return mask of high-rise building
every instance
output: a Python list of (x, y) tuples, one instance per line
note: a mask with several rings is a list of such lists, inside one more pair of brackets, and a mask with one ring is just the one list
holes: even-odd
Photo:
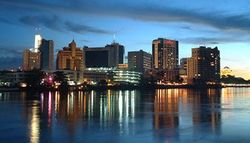
[(86, 47), (86, 45), (83, 49), (84, 57), (84, 63), (85, 67), (89, 68), (90, 67), (117, 67), (119, 63), (120, 64), (123, 64), (124, 52), (124, 46), (117, 43), (113, 43), (109, 45), (107, 45), (104, 47)]
[(40, 58), (41, 54), (39, 50), (39, 46), (40, 48), (42, 38), (41, 35), (35, 35), (35, 40), (34, 44), (35, 43), (33, 48), (29, 49), (25, 49), (23, 53), (23, 63), (22, 67), (24, 71), (29, 71), (35, 69), (40, 69), (40, 61), (41, 63)]
[(69, 70), (82, 71), (84, 67), (83, 62), (83, 50), (82, 52), (81, 48), (77, 48), (76, 45), (75, 41), (73, 40), (69, 45), (68, 47), (64, 47), (63, 50), (60, 50), (57, 55), (57, 69), (60, 70)]
[(124, 50), (125, 52), (124, 46), (119, 44), (120, 43), (113, 42), (112, 44), (108, 45), (105, 46), (105, 48), (109, 49), (109, 67), (115, 67), (119, 64), (123, 64), (124, 56)]
[(153, 64), (153, 68), (158, 69), (160, 69), (173, 70), (178, 68), (178, 59), (179, 61), (178, 54), (178, 41), (161, 38), (157, 38), (159, 39), (153, 40), (152, 45)]
[(138, 51), (134, 51), (128, 52), (128, 69), (134, 71), (140, 72), (143, 73), (147, 70), (151, 69), (151, 63), (152, 55), (142, 50)]
[(178, 41), (163, 38), (160, 38), (153, 40), (152, 44), (153, 66), (154, 69), (159, 71), (163, 75), (161, 78), (161, 82), (170, 82), (177, 81), (178, 79), (179, 73), (178, 60), (179, 62), (178, 53), (179, 55), (178, 48)]
[(40, 46), (42, 42), (42, 36), (37, 34), (38, 35), (35, 35), (34, 49), (33, 47), (31, 50), (33, 52), (38, 53), (39, 51)]
[(40, 69), (40, 52), (38, 52), (36, 53), (31, 51), (27, 49), (25, 49), (23, 55), (23, 69), (24, 71), (28, 71), (36, 69)]
[(48, 40), (42, 39), (42, 41), (39, 48), (41, 53), (41, 69), (44, 70), (53, 70), (54, 56), (54, 44), (53, 40)]
[(207, 48), (203, 46), (198, 47), (200, 48), (193, 48), (192, 51), (192, 57), (188, 59), (187, 66), (188, 64), (187, 76), (188, 74), (188, 83), (219, 83), (220, 81), (220, 52), (217, 47), (213, 48), (207, 47), (209, 48)]

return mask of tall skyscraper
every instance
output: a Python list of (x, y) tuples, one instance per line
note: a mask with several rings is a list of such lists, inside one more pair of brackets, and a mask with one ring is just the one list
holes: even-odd
[(143, 73), (147, 70), (151, 69), (152, 65), (151, 64), (152, 55), (142, 50), (138, 51), (134, 51), (128, 52), (128, 69), (134, 71), (140, 72)]
[(36, 36), (35, 34), (35, 37), (34, 48), (30, 50), (33, 52), (38, 53), (39, 51), (40, 46), (42, 42), (42, 36), (37, 34)]
[(161, 38), (157, 38), (159, 39), (153, 40), (152, 45), (153, 64), (153, 68), (158, 69), (163, 69), (170, 70), (177, 69), (178, 67), (178, 59), (179, 61), (178, 54), (178, 41)]
[(54, 56), (54, 44), (53, 40), (48, 40), (42, 39), (42, 41), (39, 47), (39, 49), (41, 53), (41, 69), (44, 70), (53, 70)]
[(124, 50), (125, 52), (124, 46), (119, 44), (120, 43), (113, 42), (112, 44), (108, 45), (105, 46), (105, 48), (109, 49), (109, 58), (108, 63), (109, 61), (109, 67), (115, 67), (119, 64), (123, 64), (124, 56)]
[(213, 48), (207, 47), (209, 48), (203, 47), (205, 46), (201, 46), (198, 48), (193, 48), (192, 51), (192, 57), (188, 59), (187, 65), (188, 67), (187, 73), (188, 77), (188, 82), (191, 83), (206, 83), (210, 82), (212, 83), (216, 83), (220, 82), (220, 52), (217, 47)]
[(120, 64), (123, 64), (124, 52), (124, 46), (117, 43), (113, 43), (109, 45), (107, 45), (104, 47), (86, 47), (86, 45), (83, 49), (84, 57), (84, 63), (85, 67), (117, 67), (119, 63)]
[(34, 44), (35, 43), (33, 48), (29, 49), (25, 49), (23, 53), (23, 64), (22, 66), (24, 71), (29, 71), (35, 69), (39, 69), (41, 68), (40, 65), (41, 60), (40, 59), (41, 54), (39, 50), (39, 46), (40, 48), (42, 38), (41, 35), (35, 35), (35, 40)]
[(60, 50), (57, 55), (57, 69), (60, 70), (69, 70), (82, 71), (84, 67), (83, 62), (83, 51), (79, 48), (76, 47), (76, 44), (74, 40), (69, 44), (69, 46), (68, 47), (64, 47), (63, 50)]

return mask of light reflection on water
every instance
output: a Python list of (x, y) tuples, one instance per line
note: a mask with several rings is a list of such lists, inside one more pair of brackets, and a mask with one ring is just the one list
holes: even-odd
[(31, 107), (31, 109), (30, 113), (31, 111), (30, 115), (31, 113), (30, 117), (28, 117), (30, 121), (30, 123), (28, 123), (30, 127), (29, 126), (30, 142), (33, 143), (37, 143), (39, 142), (40, 130), (40, 119), (38, 114), (39, 112), (39, 108), (35, 105)]
[(6, 92), (0, 93), (0, 142), (28, 142), (32, 143), (47, 142), (147, 142), (242, 142), (250, 140), (247, 133), (250, 131), (250, 110), (250, 88), (225, 88), (221, 90), (210, 89), (206, 90), (176, 89), (163, 89), (152, 91), (124, 90), (125, 91), (114, 90), (82, 92), (72, 92), (64, 94), (57, 92), (30, 93), (22, 92)]

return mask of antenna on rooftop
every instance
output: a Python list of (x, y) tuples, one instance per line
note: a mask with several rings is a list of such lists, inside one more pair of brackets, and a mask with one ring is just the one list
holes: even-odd
[(40, 27), (35, 27), (36, 34), (39, 34), (40, 36), (40, 31), (43, 29)]
[(116, 38), (116, 34), (114, 32), (113, 37), (113, 43), (115, 43)]

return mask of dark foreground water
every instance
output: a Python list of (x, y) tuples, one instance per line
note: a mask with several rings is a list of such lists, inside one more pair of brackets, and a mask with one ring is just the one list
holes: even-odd
[(134, 143), (161, 142), (169, 143), (174, 142), (182, 142), (187, 143), (196, 142), (200, 142), (204, 143), (208, 142), (250, 142), (250, 88), (227, 88), (220, 90), (216, 90), (212, 89), (206, 90), (175, 89), (148, 91), (126, 90), (128, 91), (117, 91), (110, 90), (102, 92), (95, 91), (87, 92), (73, 92), (66, 94), (61, 94), (57, 92), (32, 93), (22, 92), (0, 92), (0, 142), (7, 143), (17, 142), (20, 143), (47, 143), (51, 142), (60, 143), (69, 143), (74, 142), (85, 143), (111, 143), (136, 142)]

